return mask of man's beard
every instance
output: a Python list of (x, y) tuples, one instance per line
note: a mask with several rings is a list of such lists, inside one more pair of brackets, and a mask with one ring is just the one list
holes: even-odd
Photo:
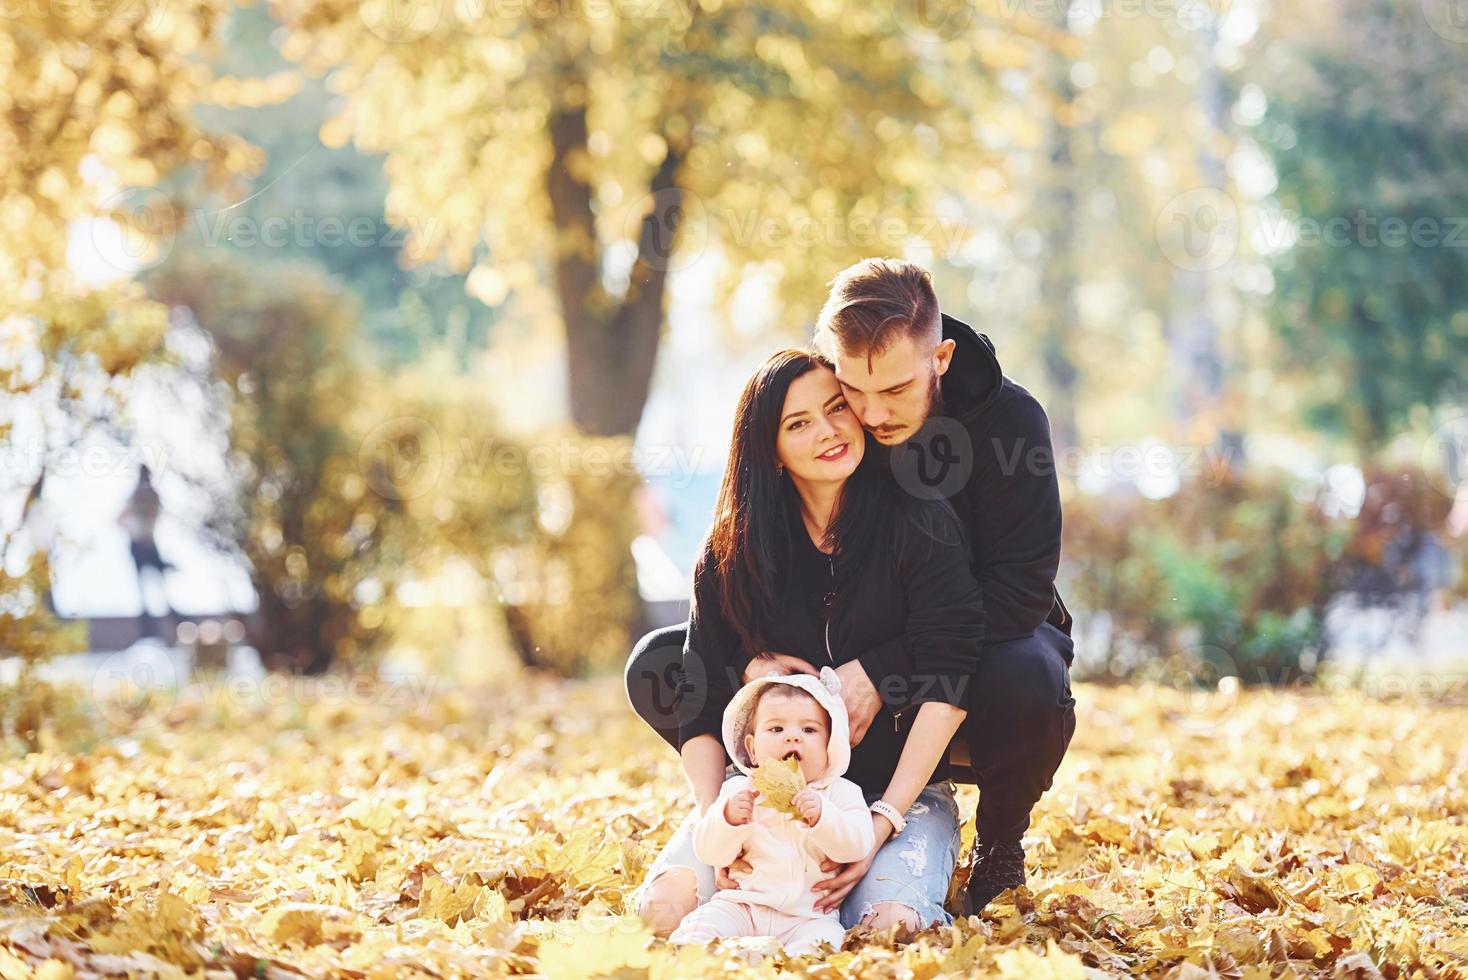
[[(924, 423), (930, 418), (943, 413), (944, 405), (940, 377), (936, 370), (930, 369), (930, 377), (926, 403), (922, 418), (912, 425), (902, 427), (884, 434), (890, 435), (904, 432), (908, 432), (908, 438), (920, 431)], [(875, 429), (872, 434), (877, 434)]]

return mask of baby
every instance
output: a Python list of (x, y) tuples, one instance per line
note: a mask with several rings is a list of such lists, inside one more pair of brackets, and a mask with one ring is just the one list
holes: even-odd
[[(719, 797), (698, 820), (692, 842), (698, 859), (716, 868), (728, 866), (741, 853), (752, 869), (740, 878), (738, 888), (721, 890), (685, 918), (669, 940), (677, 944), (704, 943), (719, 937), (774, 937), (791, 956), (813, 951), (826, 941), (839, 949), (845, 934), (836, 912), (816, 913), (814, 883), (828, 876), (820, 870), (824, 859), (846, 864), (865, 858), (875, 844), (871, 816), (859, 786), (843, 778), (851, 756), (848, 724), (836, 674), (827, 666), (819, 679), (808, 675), (766, 675), (738, 690), (723, 714), (723, 739), (727, 752), (744, 775), (726, 780)], [(794, 757), (807, 784), (792, 800), (798, 819), (771, 807), (756, 794), (749, 773), (756, 765)]]

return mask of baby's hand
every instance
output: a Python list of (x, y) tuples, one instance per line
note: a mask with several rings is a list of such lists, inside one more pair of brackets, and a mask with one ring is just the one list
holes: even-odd
[(822, 811), (822, 803), (820, 795), (811, 789), (807, 788), (798, 793), (793, 797), (792, 802), (800, 816), (808, 826), (813, 826), (819, 821)]
[(753, 790), (747, 788), (732, 795), (726, 802), (724, 809), (724, 817), (731, 826), (739, 826), (749, 823), (752, 818), (755, 803)]

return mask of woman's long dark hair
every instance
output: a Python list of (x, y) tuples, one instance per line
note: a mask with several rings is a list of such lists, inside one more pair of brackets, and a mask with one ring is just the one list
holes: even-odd
[[(795, 535), (805, 535), (798, 494), (790, 477), (779, 472), (776, 444), (787, 391), (794, 380), (817, 368), (833, 368), (822, 355), (806, 350), (786, 349), (771, 356), (745, 384), (736, 410), (733, 435), (715, 513), (695, 576), (713, 575), (722, 613), (739, 635), (750, 657), (783, 650), (769, 634), (795, 559)], [(843, 486), (825, 539), (844, 568), (860, 561), (882, 522), (883, 498), (890, 488), (870, 443), (860, 464)]]

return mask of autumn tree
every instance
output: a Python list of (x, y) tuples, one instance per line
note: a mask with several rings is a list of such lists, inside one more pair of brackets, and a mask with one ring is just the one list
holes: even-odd
[(252, 638), (268, 668), (317, 673), (337, 662), (360, 668), (382, 649), (385, 638), (380, 601), (391, 597), (391, 569), (402, 564), (401, 500), (391, 492), (391, 482), (361, 449), (370, 424), (360, 413), (362, 392), (372, 387), (371, 369), (354, 343), (358, 330), (355, 306), (330, 279), (309, 265), (293, 267), (223, 253), (163, 267), (146, 281), (151, 295), (180, 311), (186, 329), (201, 332), (212, 354), (201, 379), (218, 416), (211, 427), (227, 433), (229, 471), (210, 488), (213, 508), (203, 527), (219, 549), (245, 558), (259, 603), (258, 634)]
[[(167, 251), (177, 212), (154, 185), (184, 168), (198, 168), (217, 184), (254, 166), (256, 158), (242, 140), (205, 134), (192, 118), (192, 106), (208, 98), (214, 79), (198, 58), (216, 41), (229, 0), (184, 0), (167, 4), (19, 4), (7, 9), (0, 41), (6, 108), (0, 115), (0, 375), (6, 396), (0, 408), (0, 439), (16, 448), (17, 469), (5, 475), (13, 489), (39, 486), (55, 453), (75, 445), (89, 430), (114, 421), (126, 393), (125, 377), (136, 364), (159, 355), (166, 327), (165, 309), (147, 299), (127, 275)], [(56, 622), (39, 599), (48, 588), (45, 555), (33, 555), (19, 574), (0, 566), (0, 628), (5, 646), (37, 657), (55, 649)], [(5, 526), (0, 558), (7, 552), (12, 528)]]
[(990, 94), (983, 66), (1010, 38), (1010, 30), (981, 26), (949, 44), (925, 44), (904, 32), (889, 10), (851, 3), (749, 2), (573, 10), (528, 6), (411, 4), (390, 22), (387, 7), (321, 0), (278, 8), (293, 29), (287, 52), (330, 78), (346, 99), (342, 113), (322, 130), (328, 144), (352, 138), (365, 151), (386, 153), (389, 219), (412, 226), (409, 255), (470, 270), (469, 289), (490, 304), (511, 303), (519, 316), (558, 323), (566, 346), (571, 420), (586, 435), (631, 435), (646, 401), (663, 322), (670, 274), (704, 257), (718, 257), (725, 297), (753, 271), (769, 272), (790, 333), (799, 336), (834, 272), (862, 256), (899, 253), (918, 241), (946, 253), (955, 233), (934, 218), (933, 201), (962, 182), (977, 153), (973, 119)]
[[(216, 38), (230, 4), (221, 0), (187, 0), (155, 9), (149, 5), (16, 5), (0, 35), (0, 75), (4, 75), (8, 106), (0, 125), (0, 204), (9, 219), (0, 224), (0, 318), (24, 350), (39, 351), (51, 367), (79, 358), (109, 377), (119, 375), (156, 349), (164, 327), (163, 310), (124, 277), (135, 267), (148, 265), (170, 242), (177, 214), (166, 197), (156, 192), (135, 194), (183, 167), (197, 165), (218, 182), (257, 163), (250, 146), (237, 138), (207, 136), (192, 120), (193, 105), (207, 99), (214, 80), (197, 59)], [(99, 247), (101, 269), (81, 270), (68, 257), (71, 235), (88, 233)], [(40, 379), (21, 365), (8, 363), (2, 368), (10, 392), (35, 390)]]
[(1278, 253), (1275, 323), (1302, 388), (1309, 419), (1325, 431), (1345, 437), (1362, 461), (1373, 462), (1395, 436), (1433, 409), (1463, 404), (1468, 366), (1468, 185), (1461, 162), (1468, 153), (1468, 119), (1461, 96), (1468, 69), (1460, 43), (1436, 33), (1417, 11), (1361, 0), (1345, 5), (1350, 13), (1292, 37), (1287, 69), (1258, 80), (1269, 102), (1258, 132), (1278, 174), (1277, 209), (1263, 224)]

